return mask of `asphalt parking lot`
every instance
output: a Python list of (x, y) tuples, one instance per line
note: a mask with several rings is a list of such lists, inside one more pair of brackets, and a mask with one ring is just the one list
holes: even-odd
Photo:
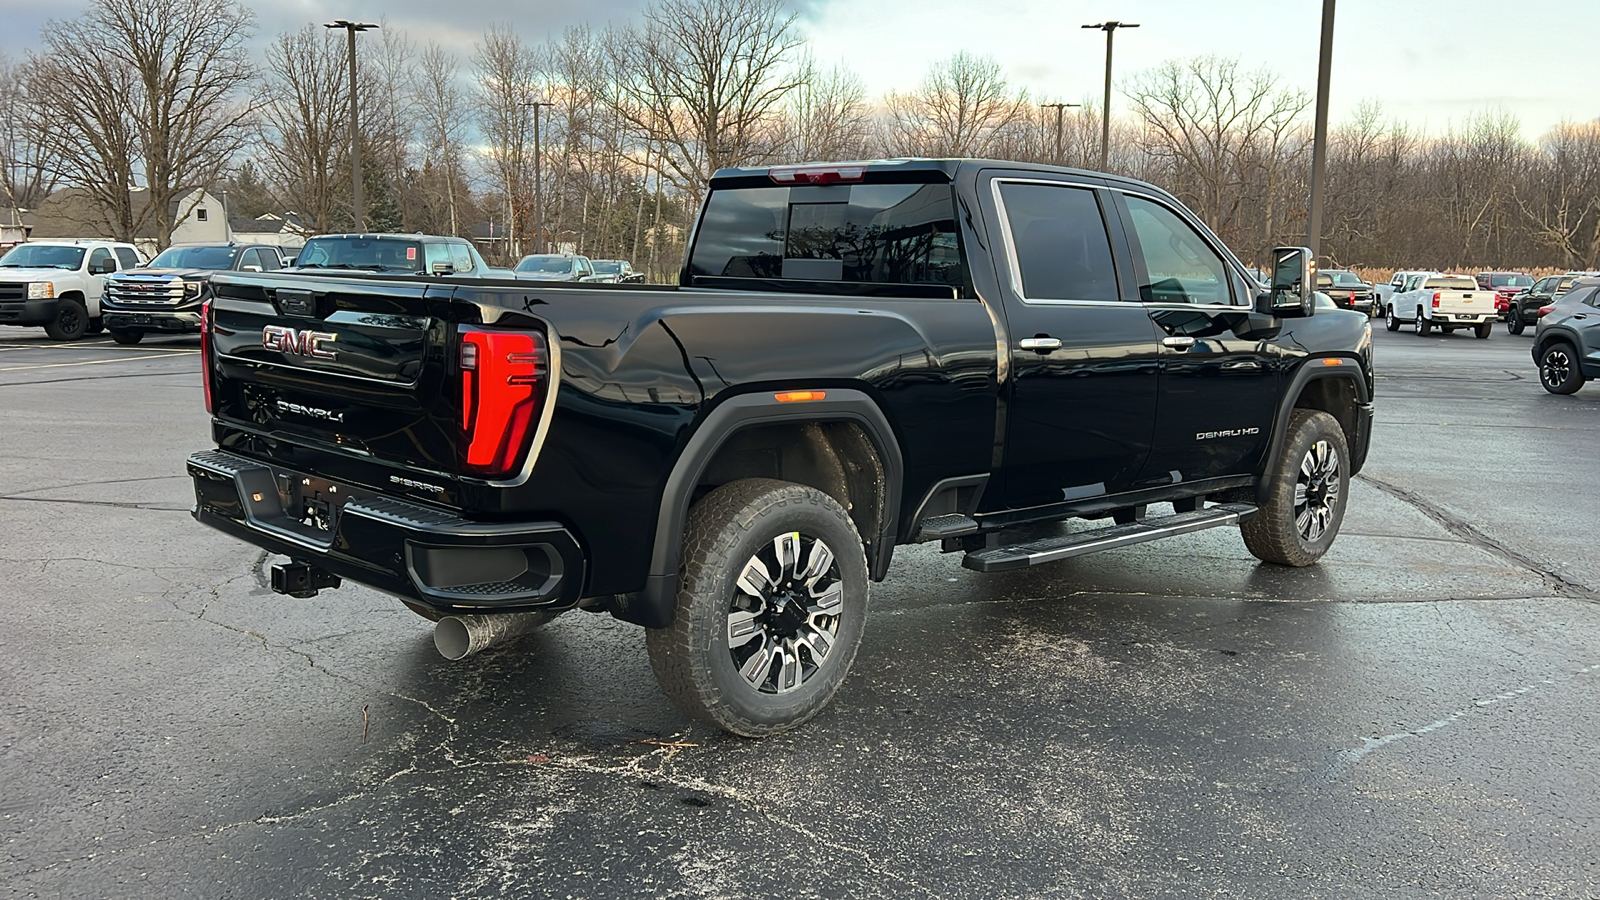
[(1318, 567), (1293, 571), (1258, 565), (1227, 528), (1006, 575), (975, 575), (927, 544), (900, 550), (889, 582), (876, 587), (866, 639), (849, 681), (830, 707), (805, 728), (760, 742), (740, 740), (683, 719), (655, 686), (639, 629), (577, 611), (514, 646), (450, 664), (434, 652), (428, 624), (391, 599), (355, 586), (298, 601), (268, 591), (260, 552), (193, 523), (183, 457), (209, 444), (193, 337), (59, 345), (32, 329), (0, 329), (0, 650), (0, 893), (22, 897), (798, 896), (1063, 897), (1600, 897), (1600, 782), (1594, 759), (1600, 740), (1600, 558), (1590, 517), (1600, 506), (1600, 385), (1560, 398), (1540, 389), (1525, 337), (1389, 334), (1377, 329), (1378, 429), (1337, 545)]

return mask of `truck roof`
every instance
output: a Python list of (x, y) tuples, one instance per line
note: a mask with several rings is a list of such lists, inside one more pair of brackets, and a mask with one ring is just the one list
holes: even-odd
[(769, 185), (811, 185), (849, 183), (864, 179), (869, 174), (877, 176), (874, 180), (883, 181), (882, 176), (913, 182), (954, 181), (962, 170), (995, 168), (1065, 174), (1104, 179), (1111, 182), (1138, 186), (1169, 197), (1169, 192), (1155, 185), (1135, 179), (1098, 171), (1037, 163), (981, 158), (917, 158), (913, 157), (832, 162), (812, 162), (756, 167), (734, 167), (719, 169), (710, 180), (711, 188), (746, 187)]

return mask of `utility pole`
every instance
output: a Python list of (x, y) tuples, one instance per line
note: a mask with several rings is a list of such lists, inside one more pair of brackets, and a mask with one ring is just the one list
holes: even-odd
[(1307, 240), (1314, 264), (1320, 254), (1321, 224), (1326, 163), (1327, 129), (1331, 59), (1335, 12), (1335, 0), (1323, 0), (1323, 7), (1314, 132)]
[(542, 101), (530, 101), (522, 105), (533, 108), (534, 154), (534, 179), (533, 244), (535, 253), (542, 253), (540, 238), (543, 227), (542, 196), (542, 168), (540, 111), (541, 107), (552, 107), (556, 105), (552, 102)]
[(1100, 168), (1103, 172), (1108, 166), (1111, 95), (1112, 80), (1113, 33), (1119, 28), (1138, 28), (1139, 24), (1111, 20), (1100, 23), (1083, 25), (1084, 29), (1104, 30), (1106, 37), (1106, 54), (1104, 96), (1102, 111), (1102, 146), (1100, 162)]
[(324, 24), (327, 29), (343, 28), (348, 32), (349, 99), (349, 127), (351, 146), (352, 183), (353, 189), (352, 199), (355, 233), (364, 232), (363, 178), (358, 110), (358, 90), (355, 36), (357, 32), (380, 28), (377, 24), (355, 22), (343, 19)]
[(1056, 110), (1055, 125), (1055, 146), (1054, 161), (1056, 165), (1063, 165), (1062, 145), (1063, 117), (1064, 108), (1081, 106), (1080, 104), (1058, 103), (1041, 104), (1041, 108), (1052, 108)]

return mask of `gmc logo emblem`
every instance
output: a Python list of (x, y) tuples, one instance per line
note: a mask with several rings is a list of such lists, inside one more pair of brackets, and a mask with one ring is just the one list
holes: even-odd
[(270, 325), (263, 328), (262, 337), (262, 344), (266, 349), (313, 358), (331, 360), (336, 358), (338, 352), (322, 345), (332, 343), (337, 339), (335, 334), (310, 330), (299, 330), (281, 326)]

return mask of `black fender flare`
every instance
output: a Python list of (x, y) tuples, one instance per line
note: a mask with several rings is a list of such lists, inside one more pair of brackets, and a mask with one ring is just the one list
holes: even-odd
[[(1285, 439), (1288, 422), (1297, 402), (1305, 389), (1311, 382), (1322, 379), (1341, 378), (1351, 381), (1355, 389), (1358, 404), (1366, 408), (1372, 401), (1359, 357), (1339, 355), (1309, 358), (1296, 369), (1280, 401), (1270, 442), (1263, 462), (1262, 473), (1256, 484), (1256, 501), (1258, 505), (1267, 502), (1267, 493), (1273, 478), (1277, 474), (1278, 458)], [(1334, 365), (1324, 363), (1324, 359), (1340, 359), (1341, 363)]]
[(861, 426), (879, 454), (884, 468), (884, 514), (879, 533), (873, 537), (867, 565), (874, 580), (882, 580), (887, 570), (897, 535), (904, 465), (896, 434), (879, 405), (861, 390), (827, 388), (825, 399), (802, 402), (779, 402), (771, 392), (741, 394), (723, 401), (710, 411), (689, 438), (667, 478), (658, 509), (651, 561), (644, 589), (639, 594), (617, 599), (612, 611), (618, 618), (648, 627), (667, 627), (673, 620), (683, 537), (693, 492), (711, 459), (731, 436), (745, 427), (790, 422), (852, 422)]

